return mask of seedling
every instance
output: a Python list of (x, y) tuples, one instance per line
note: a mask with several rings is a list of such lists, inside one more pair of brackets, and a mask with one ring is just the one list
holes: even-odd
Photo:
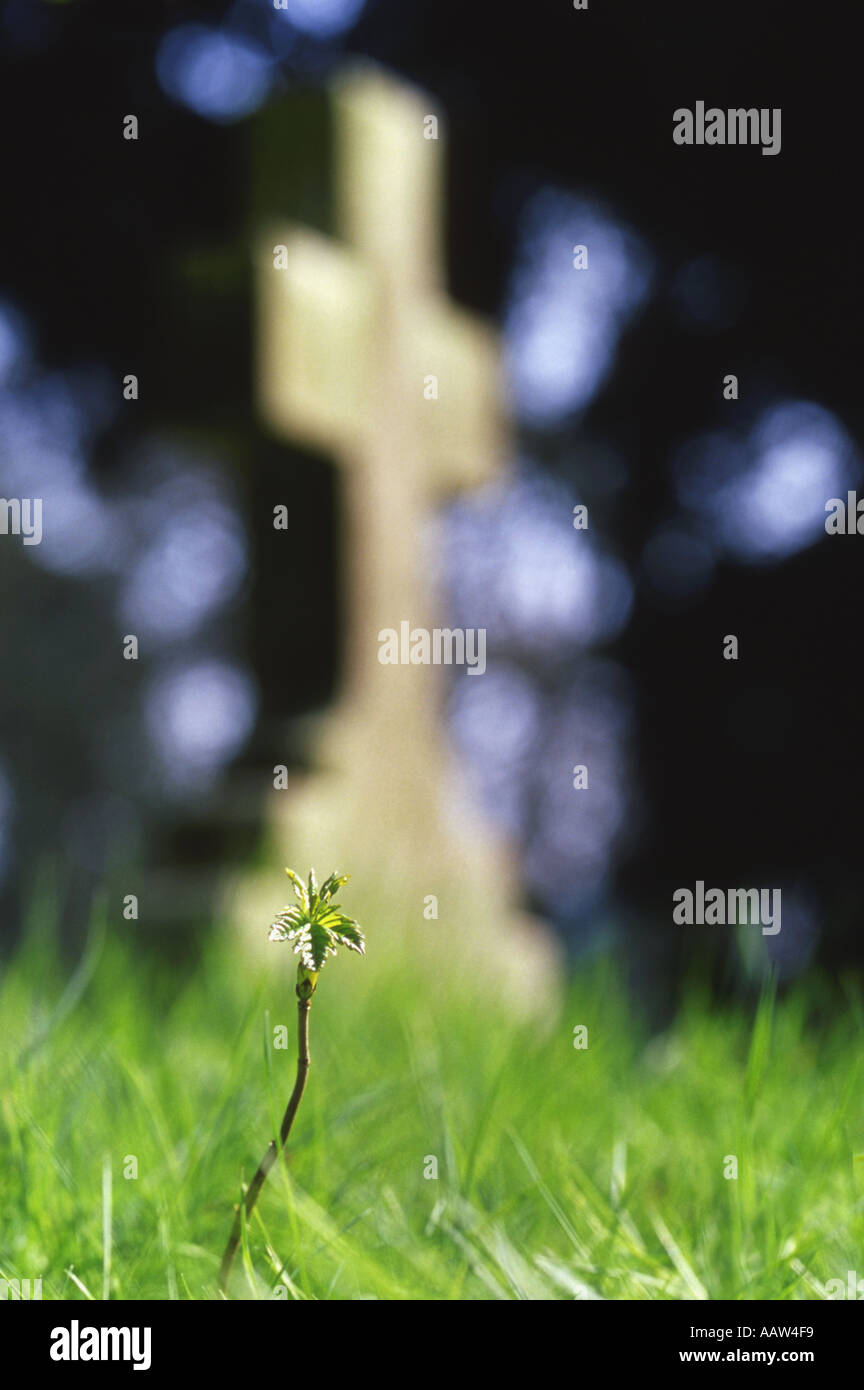
[(337, 955), (337, 946), (342, 945), (362, 955), (365, 951), (365, 938), (357, 923), (345, 915), (332, 898), (350, 876), (332, 873), (318, 889), (314, 869), (310, 872), (307, 886), (292, 869), (286, 869), (298, 901), (277, 914), (270, 928), (269, 940), (294, 942), (294, 953), (299, 955), (296, 986), (298, 1005), (298, 1059), (295, 1085), (281, 1124), (279, 1140), (271, 1140), (242, 1203), (238, 1205), (232, 1230), (220, 1267), (219, 1284), (222, 1293), (226, 1290), (234, 1257), (240, 1242), (244, 1215), (248, 1222), (262, 1187), (279, 1153), (283, 1150), (302, 1098), (310, 1065), (309, 1042), (309, 1014), (319, 975), (328, 957)]

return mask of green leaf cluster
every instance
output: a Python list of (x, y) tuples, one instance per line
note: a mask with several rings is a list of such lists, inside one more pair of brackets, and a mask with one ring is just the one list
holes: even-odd
[(276, 915), (269, 931), (269, 940), (293, 942), (294, 953), (299, 955), (301, 966), (316, 974), (321, 970), (328, 956), (336, 956), (339, 944), (360, 954), (365, 954), (365, 938), (357, 922), (346, 915), (332, 898), (350, 876), (332, 873), (319, 888), (314, 870), (310, 871), (307, 885), (292, 869), (285, 868), (298, 901), (284, 908)]

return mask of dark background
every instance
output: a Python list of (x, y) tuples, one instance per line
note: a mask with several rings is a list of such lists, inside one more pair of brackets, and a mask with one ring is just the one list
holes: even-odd
[[(526, 898), (552, 916), (575, 952), (602, 935), (611, 916), (635, 946), (636, 973), (673, 981), (694, 941), (668, 925), (670, 893), (680, 885), (784, 884), (784, 940), (765, 939), (790, 975), (816, 957), (832, 967), (861, 964), (859, 589), (863, 540), (822, 536), (768, 562), (715, 546), (709, 581), (688, 590), (657, 586), (644, 569), (646, 538), (684, 513), (672, 461), (687, 439), (713, 429), (747, 432), (776, 400), (816, 401), (854, 442), (861, 441), (860, 123), (857, 46), (839, 5), (600, 3), (578, 13), (564, 0), (521, 6), (426, 0), (370, 0), (354, 29), (330, 39), (304, 35), (281, 67), (282, 95), (316, 90), (347, 53), (367, 54), (438, 95), (449, 119), (450, 185), (448, 236), (451, 293), (463, 304), (501, 317), (524, 208), (534, 189), (551, 186), (599, 201), (651, 247), (652, 289), (620, 337), (615, 364), (586, 408), (545, 428), (522, 420), (523, 447), (535, 466), (591, 506), (592, 526), (633, 579), (630, 619), (600, 654), (628, 678), (629, 806), (595, 893), (554, 893), (531, 866), (545, 766), (539, 753), (520, 763), (525, 789), (517, 836), (526, 853)], [(134, 494), (139, 440), (149, 435), (221, 451), (230, 503), (245, 520), (248, 567), (206, 634), (215, 651), (249, 667), (258, 693), (255, 722), (204, 797), (163, 794), (137, 730), (148, 659), (114, 679), (119, 628), (110, 616), (112, 578), (43, 574), (5, 537), (0, 571), (0, 748), (11, 804), (2, 890), (3, 933), (13, 936), (39, 879), (51, 878), (71, 929), (82, 924), (103, 877), (130, 862), (193, 875), (203, 899), (164, 892), (162, 944), (189, 928), (219, 867), (256, 852), (259, 804), (249, 789), (287, 737), (298, 763), (305, 757), (297, 716), (324, 703), (338, 683), (338, 572), (314, 562), (312, 527), (300, 529), (287, 556), (259, 520), (286, 488), (326, 546), (339, 498), (330, 466), (271, 441), (254, 418), (251, 279), (243, 248), (254, 229), (253, 118), (220, 125), (171, 99), (157, 80), (155, 55), (167, 30), (192, 21), (258, 34), (262, 6), (122, 2), (52, 4), (7, 0), (0, 10), (4, 214), (0, 226), (0, 296), (26, 322), (39, 372), (100, 383), (103, 401), (131, 371), (145, 384), (134, 408), (96, 407), (86, 452), (93, 486), (110, 499)], [(678, 148), (671, 139), (671, 111), (702, 99), (719, 107), (782, 107), (782, 153), (769, 158), (750, 148)], [(577, 643), (541, 658), (517, 642), (508, 658), (557, 709), (587, 658)], [(117, 716), (127, 753), (107, 771), (97, 738)], [(682, 266), (698, 266), (702, 316), (681, 312)], [(718, 986), (735, 978), (727, 935), (715, 937)], [(603, 483), (605, 457), (627, 460), (614, 489)], [(141, 139), (121, 140), (124, 113), (139, 115)], [(740, 660), (721, 660), (724, 634), (739, 636)], [(737, 373), (741, 399), (723, 401), (722, 378)], [(129, 524), (146, 544), (146, 507)], [(316, 660), (296, 663), (299, 642)]]

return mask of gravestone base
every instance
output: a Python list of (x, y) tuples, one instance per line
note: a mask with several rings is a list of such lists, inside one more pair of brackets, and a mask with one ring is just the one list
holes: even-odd
[(267, 930), (275, 912), (293, 898), (283, 867), (289, 865), (305, 876), (312, 865), (320, 879), (334, 870), (353, 876), (340, 895), (348, 912), (359, 920), (367, 934), (367, 964), (418, 972), (435, 987), (469, 980), (481, 996), (499, 998), (510, 1009), (527, 1014), (557, 1014), (564, 986), (563, 950), (547, 926), (519, 909), (514, 857), (503, 842), (497, 843), (469, 806), (456, 767), (447, 778), (448, 751), (439, 749), (433, 761), (418, 731), (412, 745), (394, 749), (384, 713), (377, 725), (364, 718), (362, 744), (356, 737), (357, 726), (347, 717), (327, 716), (319, 742), (323, 764), (315, 773), (289, 781), (287, 789), (272, 792), (266, 855), (272, 867), (235, 880), (229, 889), (228, 919), (268, 957)]

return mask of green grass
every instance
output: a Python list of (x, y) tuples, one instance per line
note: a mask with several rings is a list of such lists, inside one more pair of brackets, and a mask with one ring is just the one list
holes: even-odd
[[(863, 1265), (864, 1193), (851, 1161), (864, 1144), (860, 1057), (864, 1022), (855, 999), (819, 1027), (807, 1023), (816, 985), (775, 1002), (767, 991), (757, 1009), (711, 1012), (696, 992), (671, 1031), (646, 1043), (608, 962), (598, 961), (578, 974), (562, 1014), (533, 1026), (469, 990), (442, 994), (420, 979), (340, 956), (322, 979), (311, 1014), (311, 1079), (289, 1144), (290, 1162), (270, 1174), (235, 1266), (233, 1296), (339, 1299), (736, 1298), (803, 1299), (824, 1297), (824, 1282)], [(52, 942), (34, 936), (3, 970), (0, 1009), (0, 1278), (43, 1278), (43, 1298), (215, 1298), (217, 1271), (243, 1174), (248, 1181), (282, 1115), (295, 1072), (294, 957), (275, 946), (263, 973), (223, 938), (214, 938), (200, 969), (188, 978), (140, 959), (113, 938), (94, 941), (73, 979), (60, 975)], [(575, 1024), (589, 1027), (588, 1050), (573, 1049)], [(288, 1050), (273, 1048), (273, 1027), (287, 1026)], [(738, 1180), (723, 1178), (725, 1156), (738, 1156)], [(437, 1160), (438, 1180), (423, 1178), (430, 1156)], [(124, 1178), (130, 1155), (137, 1159), (138, 1178)]]

